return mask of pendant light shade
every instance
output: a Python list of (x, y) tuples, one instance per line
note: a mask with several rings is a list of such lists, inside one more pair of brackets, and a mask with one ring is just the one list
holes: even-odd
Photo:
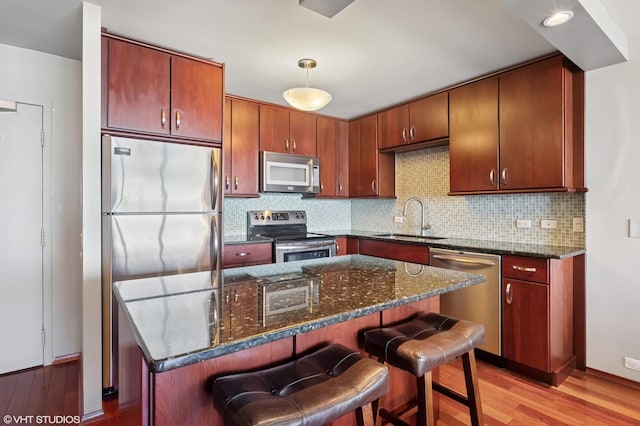
[(311, 59), (301, 59), (298, 63), (299, 67), (306, 70), (306, 86), (293, 88), (286, 90), (283, 94), (284, 99), (294, 108), (305, 111), (314, 111), (323, 108), (331, 101), (332, 97), (329, 93), (323, 90), (315, 88), (310, 88), (308, 84), (308, 73), (310, 68), (315, 68), (317, 64), (315, 60)]

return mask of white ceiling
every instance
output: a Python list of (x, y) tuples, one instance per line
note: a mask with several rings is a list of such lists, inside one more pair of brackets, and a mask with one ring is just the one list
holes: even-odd
[[(522, 15), (542, 12), (523, 11), (522, 3), (531, 2), (545, 3), (549, 9), (563, 1), (576, 7), (596, 5), (601, 17), (605, 7), (597, 0), (357, 0), (330, 19), (298, 5), (298, 0), (94, 0), (90, 2), (102, 7), (102, 23), (109, 31), (226, 63), (226, 91), (233, 94), (284, 105), (281, 94), (285, 89), (304, 84), (304, 73), (296, 66), (299, 59), (309, 57), (318, 60), (318, 67), (310, 72), (310, 85), (323, 88), (333, 95), (333, 101), (320, 112), (337, 117), (352, 118), (559, 49), (571, 58), (571, 52), (557, 40), (571, 38), (584, 41), (585, 27), (568, 27), (565, 33), (550, 38), (539, 27), (540, 17)], [(0, 0), (0, 43), (37, 50), (75, 59), (81, 59), (81, 0)], [(613, 24), (614, 40), (620, 35), (613, 19), (602, 28), (600, 17), (596, 16), (586, 24), (606, 35)], [(618, 42), (610, 42), (603, 49), (626, 49)], [(598, 49), (589, 48), (587, 57), (599, 54)], [(624, 53), (609, 61), (624, 61)]]

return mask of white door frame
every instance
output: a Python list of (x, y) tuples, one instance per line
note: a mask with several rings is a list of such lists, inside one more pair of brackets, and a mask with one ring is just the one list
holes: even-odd
[[(34, 99), (14, 94), (0, 93), (0, 98), (13, 101), (19, 105), (24, 104), (40, 107), (42, 111), (42, 126), (44, 137), (44, 146), (42, 152), (42, 226), (44, 231), (45, 239), (42, 255), (42, 309), (43, 327), (45, 334), (43, 350), (43, 365), (51, 365), (54, 359), (53, 350), (53, 341), (54, 337), (53, 328), (52, 287), (52, 243), (54, 235), (52, 227), (52, 217), (53, 213), (52, 200), (53, 193), (52, 156), (53, 145), (52, 134), (52, 115), (54, 111), (51, 100)], [(11, 114), (11, 112), (3, 112), (3, 114)]]

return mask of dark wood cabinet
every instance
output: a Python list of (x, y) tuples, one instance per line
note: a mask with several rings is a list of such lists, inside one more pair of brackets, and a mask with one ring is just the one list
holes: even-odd
[(102, 57), (107, 63), (103, 68), (103, 81), (106, 86), (103, 90), (103, 128), (119, 131), (157, 135), (182, 139), (220, 142), (222, 137), (223, 69), (220, 64), (194, 58), (127, 40), (120, 39), (105, 35), (108, 53)]
[(349, 193), (351, 197), (395, 197), (395, 158), (393, 153), (384, 154), (378, 152), (377, 137), (377, 115), (369, 115), (349, 123)]
[(328, 197), (332, 198), (348, 196), (348, 126), (347, 122), (324, 117), (317, 117), (317, 156), (320, 160), (320, 193), (316, 195), (321, 198)]
[(365, 239), (359, 241), (359, 254), (374, 256), (402, 261), (429, 265), (430, 261), (429, 254), (429, 247), (425, 245), (421, 245)]
[(251, 266), (263, 264), (268, 264), (273, 262), (272, 249), (272, 245), (269, 241), (262, 243), (232, 244), (225, 244), (223, 251), (223, 268), (230, 268), (246, 266)]
[(573, 353), (573, 303), (574, 259), (546, 259), (515, 256), (503, 256), (502, 268), (503, 280), (502, 287), (503, 305), (503, 356), (507, 359), (509, 368), (538, 378), (554, 385), (561, 383), (574, 366), (575, 360)]
[(449, 92), (450, 106), (450, 192), (479, 191), (490, 191), (498, 189), (498, 155), (499, 151), (498, 128), (498, 78), (490, 78), (453, 89)]
[(495, 192), (563, 192), (584, 191), (584, 73), (559, 54), (499, 74), (489, 78), (450, 90), (450, 150), (451, 156), (450, 195), (458, 195)]
[(308, 156), (316, 156), (316, 116), (312, 114), (287, 109), (269, 105), (260, 104), (260, 122), (259, 126), (260, 136), (260, 150)]
[(227, 97), (225, 101), (224, 174), (224, 181), (225, 195), (235, 197), (259, 197), (259, 182), (258, 178), (259, 164), (259, 104), (250, 101)]
[(445, 139), (449, 136), (448, 93), (442, 92), (378, 113), (378, 127), (379, 149), (400, 147), (404, 149), (413, 144), (421, 144), (410, 148), (420, 148), (425, 146), (424, 142), (440, 139)]

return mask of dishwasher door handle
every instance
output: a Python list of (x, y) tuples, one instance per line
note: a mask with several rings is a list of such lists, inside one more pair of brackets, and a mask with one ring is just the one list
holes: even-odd
[(470, 260), (470, 259), (453, 256), (441, 255), (435, 255), (435, 254), (431, 256), (435, 259), (452, 262), (462, 263), (471, 265), (488, 266), (495, 266), (496, 264), (490, 261), (476, 260)]

